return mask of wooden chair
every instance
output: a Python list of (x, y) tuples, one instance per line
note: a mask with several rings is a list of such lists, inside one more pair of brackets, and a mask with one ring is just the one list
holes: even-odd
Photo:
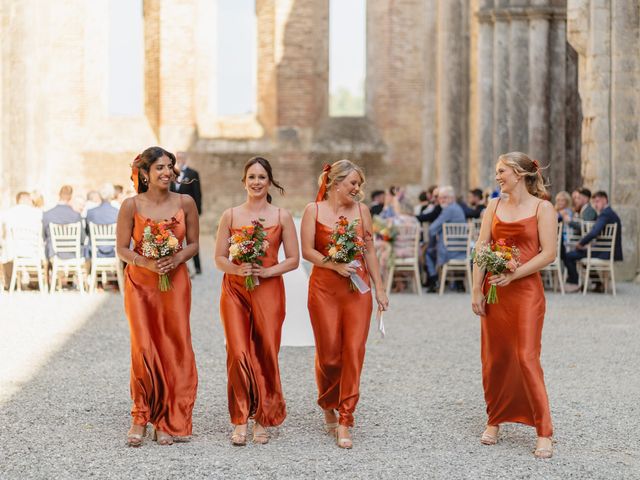
[(422, 291), (420, 279), (419, 254), (420, 247), (419, 242), (421, 229), (420, 225), (417, 221), (415, 224), (396, 225), (397, 233), (394, 244), (394, 258), (389, 271), (389, 280), (387, 286), (387, 292), (389, 292), (396, 272), (409, 271), (414, 272), (415, 288), (417, 295), (422, 295)]
[(442, 241), (448, 252), (465, 252), (465, 257), (461, 259), (450, 259), (441, 266), (441, 270), (439, 295), (443, 294), (448, 274), (454, 272), (463, 272), (467, 280), (468, 292), (471, 292), (471, 287), (472, 279), (470, 258), (471, 248), (471, 235), (473, 231), (473, 224), (463, 223), (446, 223), (442, 225), (443, 229)]
[[(608, 289), (608, 277), (611, 277), (612, 294), (616, 297), (616, 292), (614, 266), (614, 258), (615, 242), (617, 231), (617, 224), (607, 224), (600, 234), (594, 240), (588, 244), (587, 253), (587, 257), (582, 259), (580, 263), (584, 268), (583, 295), (586, 295), (590, 281), (590, 274), (595, 272), (599, 275), (596, 281), (603, 283), (605, 293)], [(591, 256), (593, 252), (603, 252), (608, 253), (609, 257), (608, 259), (599, 258)], [(586, 224), (591, 222), (583, 222)]]
[[(99, 273), (103, 287), (107, 282), (109, 274), (114, 275), (117, 281), (120, 292), (123, 293), (124, 283), (120, 261), (115, 253), (116, 243), (116, 224), (98, 224), (90, 223), (91, 257), (90, 292), (94, 293), (96, 288)], [(112, 247), (114, 250), (114, 257), (102, 257), (98, 256), (100, 247)]]
[(19, 227), (11, 227), (9, 230), (9, 240), (11, 244), (12, 259), (13, 265), (9, 288), (9, 294), (22, 285), (18, 276), (24, 273), (28, 275), (35, 273), (38, 279), (38, 284), (40, 292), (47, 292), (46, 265), (46, 260), (41, 227), (37, 228)]
[(543, 272), (547, 272), (551, 273), (553, 288), (555, 292), (556, 286), (556, 281), (553, 276), (553, 272), (557, 272), (557, 282), (559, 285), (562, 296), (565, 294), (564, 287), (564, 274), (562, 268), (561, 254), (560, 249), (562, 245), (563, 223), (558, 221), (557, 242), (557, 252), (556, 257), (553, 262), (542, 269)]
[(52, 259), (51, 288), (51, 293), (55, 292), (59, 279), (61, 283), (61, 272), (67, 278), (71, 273), (75, 273), (78, 286), (81, 293), (84, 293), (84, 268), (85, 260), (82, 254), (82, 222), (67, 224), (49, 224), (51, 242), (54, 253)]

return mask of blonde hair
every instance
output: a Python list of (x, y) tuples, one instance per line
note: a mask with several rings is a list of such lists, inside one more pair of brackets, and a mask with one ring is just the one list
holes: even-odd
[(548, 199), (546, 187), (541, 171), (541, 167), (527, 155), (521, 152), (509, 152), (498, 157), (498, 161), (513, 169), (518, 176), (524, 179), (526, 188), (530, 194), (543, 199)]
[(362, 168), (350, 161), (345, 159), (343, 159), (333, 163), (329, 172), (323, 172), (318, 179), (318, 185), (322, 186), (324, 180), (324, 176), (327, 175), (326, 182), (326, 191), (323, 199), (326, 199), (329, 191), (333, 185), (341, 182), (353, 171), (357, 172), (361, 179), (361, 183), (357, 201), (362, 201), (364, 197), (363, 185), (365, 184), (365, 176)]
[(567, 191), (561, 191), (557, 193), (555, 199), (557, 204), (558, 199), (563, 199), (567, 202), (565, 208), (572, 208), (573, 204), (571, 196)]

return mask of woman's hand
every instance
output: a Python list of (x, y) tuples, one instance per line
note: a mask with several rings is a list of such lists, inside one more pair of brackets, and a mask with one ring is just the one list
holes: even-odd
[(351, 274), (356, 273), (357, 269), (353, 266), (347, 263), (330, 262), (329, 265), (332, 265), (328, 268), (331, 268), (335, 271), (340, 275), (344, 277), (350, 277)]
[(180, 258), (177, 253), (173, 255), (166, 256), (159, 259), (155, 260), (155, 267), (157, 272), (161, 274), (166, 274), (177, 267), (181, 263)]
[(490, 284), (502, 287), (509, 285), (515, 278), (514, 277), (515, 272), (504, 272), (500, 274), (492, 274), (489, 279)]
[(242, 263), (238, 265), (236, 265), (236, 270), (235, 275), (246, 277), (253, 275), (253, 265), (250, 263)]
[(388, 309), (389, 305), (389, 301), (385, 291), (383, 290), (385, 289), (376, 289), (375, 295), (378, 306), (378, 310), (383, 311), (389, 310)]
[(264, 278), (268, 278), (273, 277), (271, 268), (262, 266), (257, 264), (253, 264), (252, 267), (252, 275), (257, 277)]
[(485, 311), (486, 299), (481, 289), (473, 289), (472, 294), (472, 309), (475, 315), (483, 316), (486, 314)]

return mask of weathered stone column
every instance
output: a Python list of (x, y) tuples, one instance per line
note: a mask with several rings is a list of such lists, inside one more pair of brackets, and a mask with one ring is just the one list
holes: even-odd
[(506, 12), (497, 10), (493, 14), (494, 23), (493, 40), (493, 126), (492, 130), (493, 136), (493, 150), (496, 157), (509, 151), (509, 133), (508, 118), (509, 108), (507, 96), (508, 92), (509, 50), (509, 30), (508, 17)]
[[(549, 66), (549, 25), (548, 10), (532, 8), (529, 13), (530, 22), (529, 35), (529, 64), (530, 82), (528, 119), (529, 137), (529, 155), (540, 161), (543, 166), (550, 163), (549, 152), (549, 116), (548, 112)], [(544, 6), (546, 0), (536, 2)], [(564, 90), (558, 87), (564, 83), (556, 85), (556, 90)], [(552, 128), (558, 128), (558, 124), (554, 123)]]
[(438, 17), (438, 59), (437, 63), (438, 73), (438, 114), (438, 136), (437, 173), (439, 183), (452, 184), (458, 192), (462, 188), (466, 188), (466, 167), (467, 139), (468, 59), (468, 36), (460, 33), (467, 31), (467, 0), (448, 0), (439, 2)]
[[(529, 148), (528, 129), (529, 86), (528, 21), (525, 10), (521, 7), (514, 7), (509, 8), (510, 27), (509, 32), (509, 66), (508, 109), (509, 150), (527, 152)], [(516, 0), (512, 0), (512, 3), (521, 3)]]
[(551, 54), (550, 65), (550, 82), (548, 86), (549, 106), (549, 116), (547, 121), (550, 128), (548, 140), (548, 159), (544, 163), (550, 163), (551, 189), (555, 193), (566, 188), (567, 181), (566, 174), (566, 125), (567, 121), (566, 114), (567, 82), (566, 21), (564, 15), (555, 14), (550, 24), (550, 50)]
[(437, 20), (438, 0), (425, 0), (425, 28), (424, 47), (425, 66), (423, 116), (423, 134), (422, 141), (423, 149), (421, 177), (421, 184), (426, 187), (436, 182), (437, 135), (438, 126), (436, 121), (437, 103), (437, 71), (436, 67), (438, 50), (437, 46), (438, 24)]
[(494, 151), (493, 133), (494, 99), (493, 101), (494, 81), (493, 73), (494, 65), (494, 22), (489, 10), (493, 5), (493, 0), (480, 0), (480, 9), (477, 14), (478, 26), (478, 34), (476, 60), (477, 64), (476, 74), (477, 78), (475, 114), (472, 138), (475, 140), (471, 149), (470, 160), (472, 172), (470, 179), (472, 188), (478, 187), (483, 188), (493, 184), (494, 166), (496, 155)]

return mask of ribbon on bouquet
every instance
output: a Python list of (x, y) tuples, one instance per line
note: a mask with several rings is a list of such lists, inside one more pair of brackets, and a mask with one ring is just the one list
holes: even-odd
[[(352, 273), (350, 276), (351, 281), (361, 294), (369, 292), (370, 288), (362, 279), (357, 273)], [(349, 265), (357, 269), (361, 269), (362, 265), (359, 260), (353, 260)]]

